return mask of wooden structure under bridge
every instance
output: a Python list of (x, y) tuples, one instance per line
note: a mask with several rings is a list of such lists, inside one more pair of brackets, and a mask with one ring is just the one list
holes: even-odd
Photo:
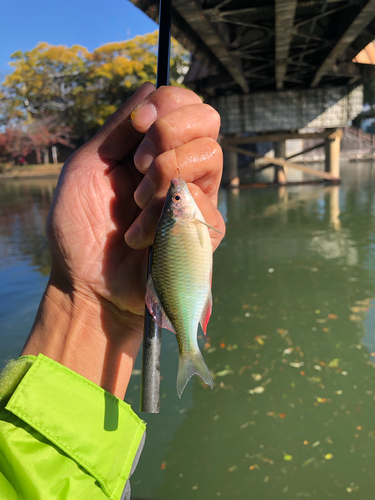
[[(339, 179), (340, 128), (348, 126), (363, 108), (363, 81), (375, 74), (373, 65), (353, 63), (354, 58), (375, 38), (375, 0), (172, 0), (172, 35), (192, 53), (192, 61), (184, 83), (200, 94), (220, 113), (222, 120), (222, 144), (225, 154), (225, 177), (228, 184), (238, 184), (237, 160), (240, 153), (254, 158), (260, 154), (249, 150), (249, 144), (264, 141), (272, 141), (276, 158), (267, 158), (268, 164), (272, 163), (275, 169), (274, 181), (282, 183), (288, 181), (289, 173), (293, 171), (320, 179), (333, 181)], [(286, 159), (285, 140), (308, 138), (318, 138), (320, 146), (324, 142), (326, 153), (325, 172), (320, 172)], [(156, 22), (158, 18), (158, 0), (130, 0)]]

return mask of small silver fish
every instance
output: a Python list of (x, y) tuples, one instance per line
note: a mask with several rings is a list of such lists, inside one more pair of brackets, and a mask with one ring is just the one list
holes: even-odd
[(178, 341), (179, 349), (179, 365), (177, 379), (177, 393), (180, 398), (185, 387), (192, 375), (196, 374), (213, 389), (213, 380), (200, 351), (197, 341), (198, 324), (200, 324), (205, 334), (212, 307), (211, 283), (212, 269), (212, 247), (208, 227), (217, 230), (206, 223), (184, 180), (173, 179), (171, 183), (166, 198), (162, 214), (158, 224), (153, 247), (152, 265), (146, 288), (146, 303), (149, 311), (158, 325), (175, 333)]

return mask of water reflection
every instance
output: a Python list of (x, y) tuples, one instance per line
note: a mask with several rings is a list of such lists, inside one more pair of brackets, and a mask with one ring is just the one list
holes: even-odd
[[(205, 388), (197, 377), (188, 385), (181, 401), (176, 397), (177, 343), (172, 333), (164, 332), (162, 352), (161, 414), (141, 416), (148, 421), (148, 436), (145, 449), (133, 480), (133, 496), (163, 500), (244, 499), (327, 498), (340, 499), (351, 492), (362, 499), (372, 498), (375, 481), (375, 307), (375, 226), (374, 172), (371, 166), (349, 164), (344, 172), (344, 183), (340, 186), (303, 186), (220, 192), (219, 206), (227, 222), (227, 236), (215, 255), (213, 288), (214, 306), (207, 337), (201, 341), (205, 359), (215, 378), (214, 391)], [(0, 185), (0, 289), (1, 347), (10, 355), (17, 355), (15, 346), (26, 334), (26, 322), (31, 322), (48, 273), (49, 259), (43, 228), (55, 185), (26, 185)], [(126, 399), (138, 409), (140, 376), (134, 375)], [(139, 358), (135, 367), (139, 374)]]
[(0, 252), (2, 256), (1, 264), (6, 266), (17, 257), (23, 256), (29, 258), (31, 266), (35, 268), (43, 275), (48, 275), (50, 270), (50, 254), (45, 235), (46, 220), (57, 180), (49, 179), (42, 179), (33, 181), (6, 181), (0, 182)]
[(6, 359), (18, 356), (21, 349), (30, 330), (50, 269), (50, 255), (45, 235), (45, 227), (46, 219), (57, 180), (41, 179), (33, 181), (0, 181), (0, 370)]

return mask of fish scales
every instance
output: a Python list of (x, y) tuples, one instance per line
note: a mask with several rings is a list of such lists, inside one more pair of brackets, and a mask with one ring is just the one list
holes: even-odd
[[(210, 279), (212, 262), (211, 251), (211, 240), (200, 233), (208, 232), (206, 227), (193, 222), (181, 222), (171, 221), (165, 218), (161, 225), (160, 237), (155, 238), (153, 261), (156, 265), (152, 274), (156, 291), (162, 302), (164, 310), (175, 329), (180, 349), (182, 353), (191, 348), (197, 346), (196, 333), (210, 287)], [(201, 240), (204, 247), (209, 245), (209, 252), (202, 251)]]
[(147, 286), (146, 299), (147, 306), (158, 324), (175, 332), (179, 347), (179, 369), (177, 381), (177, 390), (179, 397), (190, 378), (196, 372), (211, 388), (213, 384), (211, 375), (205, 364), (198, 346), (197, 335), (199, 322), (205, 329), (211, 310), (211, 302), (212, 245), (207, 226), (184, 181), (173, 180), (169, 189), (162, 215), (159, 222), (153, 246), (153, 257), (151, 271)]

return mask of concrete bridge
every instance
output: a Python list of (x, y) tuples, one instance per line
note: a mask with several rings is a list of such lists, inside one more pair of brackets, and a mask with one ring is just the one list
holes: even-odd
[[(375, 38), (375, 0), (172, 0), (172, 35), (192, 53), (192, 62), (184, 83), (199, 93), (220, 112), (222, 119), (222, 145), (226, 155), (226, 181), (233, 185), (238, 184), (237, 162), (238, 154), (257, 158), (263, 155), (254, 151), (250, 144), (272, 141), (275, 158), (270, 161), (275, 167), (275, 182), (284, 183), (288, 181), (287, 168), (297, 172), (302, 182), (305, 174), (327, 180), (339, 180), (339, 163), (341, 128), (350, 125), (352, 120), (361, 112), (363, 104), (363, 82), (375, 74), (373, 65), (353, 63), (355, 56)], [(285, 141), (315, 137), (319, 146), (324, 141), (326, 154), (325, 172), (312, 171), (309, 167), (286, 161)], [(158, 22), (158, 0), (130, 0), (153, 19)]]

